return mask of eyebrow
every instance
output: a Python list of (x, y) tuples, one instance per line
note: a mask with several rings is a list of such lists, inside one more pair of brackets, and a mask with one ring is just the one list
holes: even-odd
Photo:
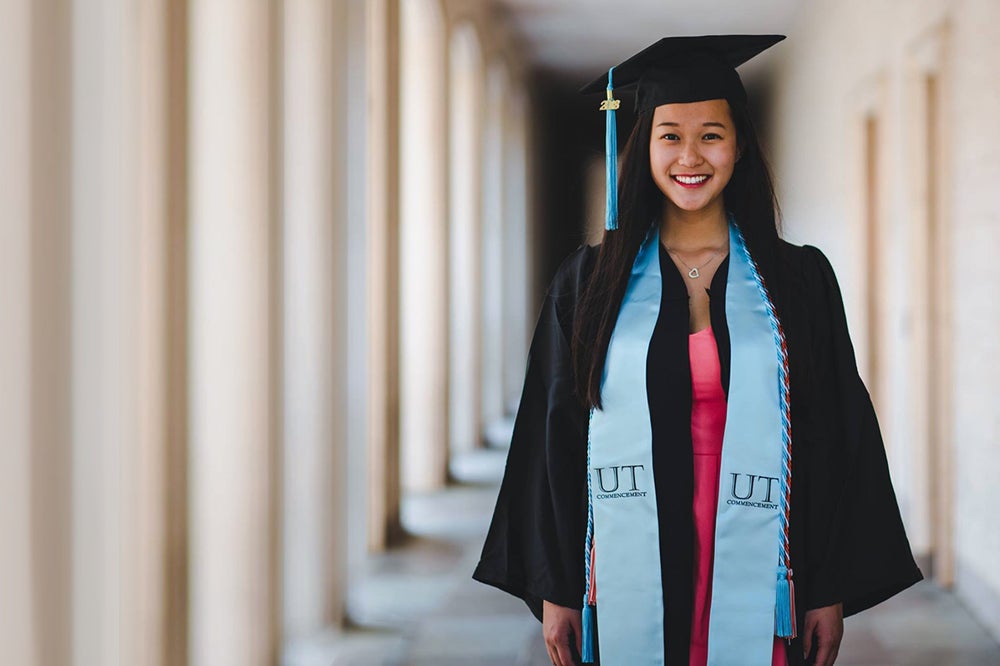
[[(703, 123), (703, 127), (710, 127), (708, 126), (724, 128), (728, 127), (724, 124), (719, 122), (710, 121)], [(667, 126), (678, 127), (679, 123), (666, 121), (657, 124), (657, 127), (663, 126)]]

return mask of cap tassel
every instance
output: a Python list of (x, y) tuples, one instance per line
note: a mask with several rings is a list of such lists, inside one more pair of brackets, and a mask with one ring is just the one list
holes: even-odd
[(792, 639), (797, 636), (794, 600), (794, 587), (792, 579), (792, 570), (780, 564), (777, 571), (776, 619), (776, 635), (782, 638)]
[(618, 178), (617, 174), (618, 160), (616, 110), (620, 107), (621, 101), (613, 98), (613, 66), (608, 73), (607, 97), (602, 103), (599, 109), (606, 112), (606, 219), (605, 229), (610, 230), (618, 230), (618, 201), (617, 190)]

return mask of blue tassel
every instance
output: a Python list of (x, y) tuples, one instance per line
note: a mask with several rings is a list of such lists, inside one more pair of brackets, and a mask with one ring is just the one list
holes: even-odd
[(777, 572), (777, 588), (775, 614), (776, 635), (782, 638), (792, 638), (796, 636), (794, 600), (794, 587), (791, 580), (792, 572), (784, 566), (780, 565)]
[(602, 103), (600, 108), (606, 112), (606, 220), (605, 229), (610, 230), (618, 230), (618, 202), (617, 187), (618, 177), (617, 173), (618, 161), (616, 110), (620, 105), (620, 101), (613, 98), (613, 68), (610, 68), (608, 75), (607, 99)]
[(595, 610), (593, 606), (585, 604), (583, 609), (582, 626), (582, 652), (581, 656), (583, 664), (590, 664), (594, 663), (594, 623), (595, 619), (594, 614)]

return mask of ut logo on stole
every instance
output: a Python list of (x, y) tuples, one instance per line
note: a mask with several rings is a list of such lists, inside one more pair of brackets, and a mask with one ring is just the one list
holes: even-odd
[(777, 509), (776, 500), (781, 488), (777, 483), (780, 478), (760, 475), (741, 473), (730, 473), (731, 478), (730, 491), (730, 497), (726, 502), (731, 505), (738, 505), (769, 509)]
[[(640, 464), (600, 467), (594, 467), (593, 470), (596, 474), (599, 491), (595, 499), (614, 499), (630, 497), (644, 497), (648, 492), (640, 488), (639, 479), (642, 475), (637, 476), (637, 470), (644, 470), (644, 465)], [(623, 481), (629, 487), (621, 489)]]

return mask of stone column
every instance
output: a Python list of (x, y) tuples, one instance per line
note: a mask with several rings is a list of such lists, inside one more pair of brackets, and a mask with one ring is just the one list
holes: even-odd
[(475, 26), (469, 21), (454, 27), (450, 53), (450, 263), (451, 267), (450, 284), (451, 314), (450, 318), (451, 360), (450, 440), (455, 450), (470, 450), (479, 444), (482, 435), (481, 404), (481, 270), (482, 170), (484, 94), (482, 52)]
[[(366, 216), (367, 170), (364, 166), (370, 156), (367, 137), (368, 111), (364, 98), (367, 72), (367, 2), (363, 0), (345, 0), (346, 16), (342, 24), (344, 39), (341, 49), (342, 90), (349, 91), (350, 105), (337, 107), (341, 124), (342, 142), (336, 162), (343, 170), (344, 197), (340, 212), (343, 216), (342, 235), (344, 304), (339, 313), (343, 319), (346, 338), (342, 357), (341, 376), (347, 390), (344, 398), (346, 451), (345, 473), (347, 477), (345, 522), (338, 530), (342, 541), (346, 542), (346, 580), (364, 568), (368, 560), (368, 507), (370, 494), (368, 456), (369, 431), (368, 420), (370, 332), (368, 317), (368, 265)], [(366, 156), (363, 162), (348, 156)]]
[(132, 0), (123, 53), (129, 53), (123, 66), (129, 94), (128, 136), (131, 165), (127, 171), (131, 216), (128, 223), (130, 288), (126, 296), (134, 342), (129, 348), (134, 385), (128, 402), (135, 433), (121, 452), (122, 501), (121, 624), (120, 629), (121, 663), (148, 666), (178, 666), (186, 661), (186, 576), (186, 539), (177, 538), (177, 517), (186, 531), (186, 475), (178, 476), (176, 456), (184, 452), (185, 442), (177, 433), (186, 430), (186, 412), (170, 392), (187, 387), (182, 378), (186, 357), (172, 355), (172, 348), (186, 337), (185, 303), (177, 297), (185, 292), (184, 269), (172, 265), (171, 257), (185, 254), (185, 236), (176, 232), (185, 226), (186, 204), (185, 188), (177, 185), (185, 171), (183, 148), (186, 137), (177, 138), (176, 126), (185, 116), (186, 87), (175, 80), (176, 71), (183, 68), (185, 45), (176, 41), (178, 19), (187, 13), (184, 3), (165, 0)]
[(504, 225), (507, 214), (504, 193), (504, 139), (508, 120), (505, 113), (507, 91), (509, 87), (506, 64), (495, 59), (488, 67), (486, 79), (486, 97), (484, 163), (483, 171), (482, 290), (481, 294), (483, 331), (482, 350), (482, 418), (487, 427), (505, 415), (503, 342), (505, 334), (504, 309), (504, 293), (507, 288), (503, 267)]
[(30, 158), (27, 163), (30, 194), (30, 249), (29, 266), (30, 294), (30, 383), (22, 389), (28, 392), (31, 442), (30, 511), (33, 595), (36, 657), (38, 666), (61, 666), (72, 661), (72, 447), (71, 374), (72, 370), (71, 301), (71, 157), (72, 97), (71, 6), (63, 0), (39, 0), (31, 2), (30, 64)]
[(35, 573), (32, 543), (32, 436), (30, 388), (32, 384), (31, 299), (32, 244), (30, 170), (24, 167), (31, 164), (31, 4), (29, 0), (0, 1), (0, 25), (4, 26), (4, 39), (0, 41), (0, 98), (4, 127), (0, 134), (0, 208), (0, 278), (0, 381), (0, 485), (4, 489), (4, 501), (0, 507), (0, 533), (4, 542), (0, 549), (0, 590), (4, 590), (4, 601), (0, 605), (0, 662), (35, 666), (38, 662), (37, 643), (43, 630), (47, 635), (50, 628), (39, 626), (32, 584)]
[(283, 307), (284, 326), (283, 575), (284, 634), (289, 641), (305, 638), (341, 621), (345, 596), (346, 536), (346, 318), (340, 314), (346, 310), (347, 263), (345, 186), (346, 172), (352, 162), (345, 151), (346, 126), (343, 107), (356, 97), (346, 89), (346, 7), (343, 1), (285, 0), (283, 20), (284, 68), (283, 82), (284, 192), (284, 284)]
[(190, 665), (213, 666), (226, 663), (263, 666), (277, 661), (276, 618), (281, 601), (276, 593), (275, 532), (276, 494), (274, 435), (276, 428), (275, 393), (281, 375), (275, 371), (275, 299), (274, 215), (276, 195), (272, 173), (274, 117), (274, 17), (270, 3), (237, 0), (190, 3), (190, 240), (190, 361), (189, 425), (190, 507)]
[(137, 222), (133, 204), (137, 181), (134, 138), (136, 98), (133, 71), (135, 50), (131, 40), (137, 28), (129, 0), (77, 0), (72, 3), (72, 186), (71, 259), (72, 525), (73, 664), (123, 664), (120, 639), (135, 636), (136, 616), (122, 611), (122, 595), (134, 590), (122, 586), (123, 564), (127, 572), (141, 554), (134, 547), (132, 531), (122, 532), (122, 514), (135, 508), (137, 498), (125, 492), (134, 475), (135, 419), (137, 403), (136, 313), (141, 299), (137, 296)]
[(166, 41), (165, 124), (164, 237), (165, 267), (164, 350), (165, 414), (160, 426), (165, 440), (163, 474), (163, 514), (166, 527), (164, 537), (164, 579), (163, 632), (164, 666), (189, 666), (190, 548), (190, 441), (189, 414), (191, 378), (189, 329), (191, 320), (190, 221), (191, 214), (190, 147), (190, 47), (188, 14), (189, 0), (165, 0), (165, 15), (162, 19)]
[(399, 338), (399, 160), (400, 102), (399, 0), (370, 0), (366, 3), (367, 101), (368, 123), (366, 132), (368, 149), (366, 188), (368, 327), (368, 473), (368, 546), (371, 551), (382, 551), (401, 533), (399, 513), (400, 489)]
[(400, 128), (401, 150), (400, 287), (401, 297), (401, 433), (403, 485), (409, 490), (428, 491), (444, 486), (448, 472), (448, 350), (447, 123), (447, 41), (444, 16), (438, 0), (410, 0), (401, 4), (402, 83)]

